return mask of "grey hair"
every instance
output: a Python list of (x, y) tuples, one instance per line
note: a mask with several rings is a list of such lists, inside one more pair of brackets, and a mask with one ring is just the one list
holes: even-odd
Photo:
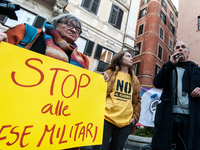
[(187, 44), (182, 41), (178, 41), (174, 47), (174, 52), (176, 50), (176, 46), (180, 43), (184, 43), (186, 45), (188, 52), (190, 52), (190, 48), (189, 48), (188, 44)]
[(58, 25), (60, 21), (65, 21), (72, 20), (76, 22), (76, 25), (80, 27), (81, 31), (82, 34), (82, 25), (80, 20), (74, 16), (70, 14), (62, 14), (60, 15), (55, 17), (50, 20), (50, 23), (56, 28)]

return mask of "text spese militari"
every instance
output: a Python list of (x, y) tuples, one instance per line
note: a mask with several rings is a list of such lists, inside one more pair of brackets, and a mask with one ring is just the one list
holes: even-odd
[(29, 51), (7, 43), (2, 42), (0, 45), (1, 48), (0, 53), (1, 72), (0, 77), (0, 98), (1, 102), (0, 109), (0, 113), (1, 117), (0, 122), (0, 150), (17, 149), (59, 149), (82, 146), (89, 145), (101, 144), (102, 138), (106, 89), (106, 84), (104, 81), (103, 76), (95, 73), (66, 63), (58, 60)]

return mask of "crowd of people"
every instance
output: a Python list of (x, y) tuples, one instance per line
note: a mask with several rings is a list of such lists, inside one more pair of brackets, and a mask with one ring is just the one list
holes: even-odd
[[(154, 133), (151, 146), (153, 150), (171, 150), (174, 142), (177, 150), (200, 150), (200, 138), (199, 140), (200, 126), (199, 108), (200, 104), (200, 68), (193, 62), (188, 60), (190, 50), (188, 45), (181, 41), (176, 43), (174, 48), (175, 52), (171, 55), (170, 60), (166, 63), (155, 77), (152, 84), (157, 88), (163, 88), (163, 93), (157, 107), (155, 118), (155, 124)], [(136, 128), (136, 124), (139, 120), (141, 108), (141, 103), (140, 84), (132, 69), (133, 63), (133, 52), (126, 50), (115, 54), (105, 72), (101, 73), (107, 83), (107, 89), (104, 119), (104, 127), (102, 144), (93, 146), (93, 150), (123, 150), (124, 145), (129, 134), (135, 132)], [(44, 24), (45, 32), (41, 29), (37, 29), (37, 34), (32, 42), (28, 43), (24, 48), (28, 49), (41, 54), (87, 69), (89, 68), (89, 62), (88, 58), (77, 50), (78, 48), (75, 42), (82, 32), (82, 26), (80, 20), (70, 14), (64, 14), (56, 17)], [(20, 24), (0, 34), (0, 42), (4, 41), (15, 45), (19, 45), (24, 36), (26, 27), (24, 24)], [(71, 149), (77, 150), (80, 148), (71, 148)]]

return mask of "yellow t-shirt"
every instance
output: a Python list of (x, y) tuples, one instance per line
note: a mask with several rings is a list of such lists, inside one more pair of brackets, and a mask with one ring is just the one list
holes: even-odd
[(132, 101), (132, 96), (133, 92), (131, 75), (130, 74), (126, 74), (120, 71), (119, 71), (116, 77), (116, 79), (113, 87), (112, 90), (106, 100), (105, 113), (105, 119), (118, 127), (123, 127), (130, 124), (130, 121), (132, 117), (133, 112)]

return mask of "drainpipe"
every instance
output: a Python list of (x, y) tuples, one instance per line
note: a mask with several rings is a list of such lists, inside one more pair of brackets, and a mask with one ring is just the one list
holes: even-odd
[(132, 4), (132, 0), (131, 0), (130, 5), (130, 7), (128, 13), (126, 25), (124, 34), (123, 39), (122, 48), (121, 50), (122, 52), (125, 44), (124, 41), (125, 41), (125, 37), (127, 29), (128, 22), (130, 13), (130, 9)]

